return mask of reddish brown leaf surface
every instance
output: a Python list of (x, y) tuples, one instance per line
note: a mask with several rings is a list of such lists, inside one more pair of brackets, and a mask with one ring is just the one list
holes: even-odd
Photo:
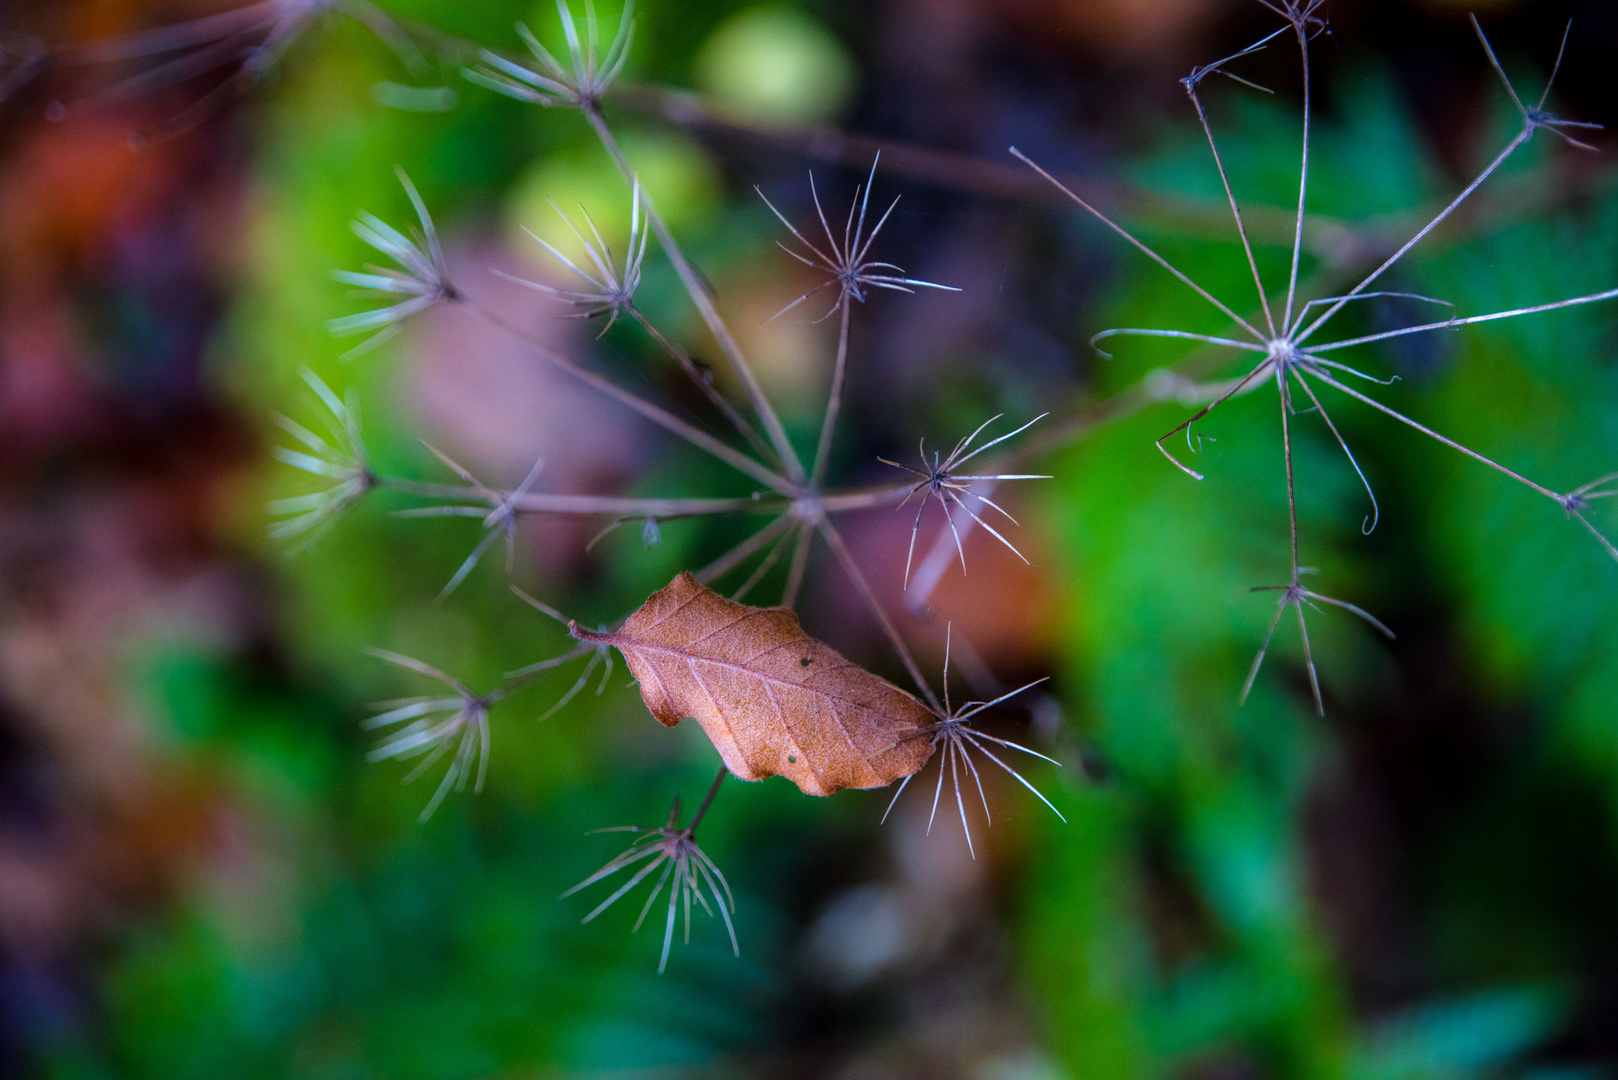
[(825, 796), (844, 788), (877, 788), (920, 770), (934, 749), (926, 731), (936, 720), (921, 702), (804, 633), (794, 612), (784, 608), (756, 608), (725, 599), (683, 572), (630, 616), (619, 633), (595, 633), (571, 626), (575, 637), (618, 647), (639, 682), (644, 702), (660, 722), (672, 727), (685, 717), (696, 718), (733, 774), (744, 781), (784, 775), (810, 795)]

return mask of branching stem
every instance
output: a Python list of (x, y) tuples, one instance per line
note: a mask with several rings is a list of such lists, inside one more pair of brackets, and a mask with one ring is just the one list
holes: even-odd
[(846, 299), (840, 304), (841, 313), (838, 343), (831, 386), (810, 479), (811, 488), (818, 489), (823, 482), (829, 459), (831, 446), (840, 408), (848, 347), (852, 305)]
[[(706, 287), (688, 261), (663, 220), (650, 193), (643, 193), (644, 206), (648, 221), (696, 307), (745, 388), (748, 398), (761, 421), (791, 481), (800, 485), (805, 479), (803, 467), (780, 421), (740, 348), (715, 307)], [(636, 184), (636, 173), (597, 108), (592, 105), (581, 110), (627, 183)]]
[(913, 682), (920, 690), (928, 705), (938, 714), (944, 713), (942, 706), (927, 680), (923, 676), (908, 646), (898, 632), (834, 525), (827, 518), (819, 521), (819, 530), (898, 654)]
[(470, 300), (462, 299), (461, 303), (474, 315), (527, 345), (549, 362), (648, 419), (780, 493), (790, 495), (795, 494), (795, 486), (764, 466), (694, 426), (584, 367), (577, 361), (492, 311)]

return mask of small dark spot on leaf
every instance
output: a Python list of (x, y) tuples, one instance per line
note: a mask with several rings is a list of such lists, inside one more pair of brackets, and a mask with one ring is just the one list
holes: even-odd
[(805, 667), (809, 666), (812, 662), (812, 658), (808, 657), (803, 657), (800, 661), (800, 665)]
[(796, 763), (798, 758), (789, 755), (788, 760), (789, 763)]

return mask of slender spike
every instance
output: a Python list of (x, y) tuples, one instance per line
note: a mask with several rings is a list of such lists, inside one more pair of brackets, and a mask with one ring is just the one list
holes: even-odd
[[(1223, 187), (1227, 197), (1262, 308), (1270, 336), (1275, 336), (1276, 324), (1270, 307), (1266, 289), (1257, 266), (1254, 251), (1242, 215), (1239, 204), (1234, 194), (1205, 109), (1196, 90), (1196, 82), (1191, 79), (1185, 79), (1184, 84), (1205, 134)], [(1268, 41), (1282, 33), (1285, 29), (1277, 31), (1264, 40)], [(1248, 55), (1249, 49), (1235, 55), (1240, 56)]]
[(1311, 687), (1318, 715), (1324, 717), (1325, 713), (1322, 695), (1316, 668), (1312, 655), (1312, 650), (1307, 631), (1306, 621), (1301, 602), (1293, 601), (1292, 606), (1296, 609)]
[(966, 814), (960, 785), (958, 757), (964, 756), (964, 751), (960, 750), (952, 739), (949, 745), (950, 750), (949, 761), (951, 776), (959, 814), (971, 858), (975, 861), (975, 851)]
[(1017, 743), (986, 734), (980, 731), (972, 730), (973, 739), (987, 740), (1001, 746), (1021, 752), (1040, 759), (1060, 767), (1061, 763), (1055, 759)]
[(1381, 379), (1344, 364), (1315, 356), (1311, 353), (1299, 353), (1299, 360), (1312, 369), (1319, 364), (1381, 386), (1391, 386), (1402, 380), (1397, 374), (1386, 379)]
[[(636, 862), (658, 855), (661, 850), (655, 846), (640, 846), (653, 837), (645, 837), (635, 842), (637, 846), (633, 846), (582, 881), (560, 894), (558, 899), (564, 899), (599, 881), (612, 875)], [(607, 905), (603, 906), (580, 922), (586, 922), (605, 909)], [(623, 888), (610, 899), (615, 900), (628, 890)], [(621, 829), (599, 830), (600, 831), (627, 831), (635, 827), (622, 827)]]
[(877, 619), (925, 701), (937, 714), (941, 709), (941, 704), (929, 684), (922, 675), (908, 646), (898, 632), (849, 551), (841, 535), (829, 519), (822, 519), (819, 523), (820, 532), (865, 601), (868, 608)]
[[(734, 370), (787, 472), (787, 487), (802, 483), (806, 478), (805, 470), (778, 417), (735, 339), (720, 316), (706, 287), (685, 256), (656, 209), (654, 201), (648, 192), (645, 197), (646, 218), (682, 282), (688, 295)], [(633, 183), (637, 175), (597, 109), (590, 106), (582, 112), (627, 183)]]
[(960, 561), (964, 575), (967, 570), (963, 539), (956, 524), (948, 503), (941, 492), (938, 499), (946, 514), (946, 522), (954, 539)]
[(1303, 100), (1302, 107), (1302, 147), (1298, 204), (1289, 283), (1282, 326), (1291, 326), (1297, 295), (1303, 245), (1303, 233), (1310, 172), (1311, 127), (1312, 119), (1310, 61), (1307, 32), (1303, 23), (1294, 16), (1292, 20), (1296, 33), (1301, 55)]
[(884, 823), (908, 784), (915, 774), (903, 778), (883, 814), (878, 824)]
[(953, 462), (952, 468), (956, 468), (975, 457), (997, 445), (1006, 441), (1027, 430), (1040, 420), (1045, 418), (1050, 413), (1043, 413), (1019, 427), (986, 443), (969, 453)]
[(480, 318), (522, 342), (552, 364), (697, 447), (782, 494), (795, 495), (793, 485), (764, 466), (658, 406), (652, 404), (594, 372), (493, 312), (479, 305), (465, 301), (469, 309)]
[[(962, 712), (954, 717), (959, 720), (967, 720), (985, 710), (1021, 694), (1026, 691), (1049, 680), (1048, 676), (1035, 680), (1016, 689), (1003, 694), (987, 702), (976, 702), (963, 706)], [(1031, 750), (1024, 751), (1042, 757), (1043, 755)], [(1044, 758), (1055, 764), (1061, 764), (1050, 758)], [(1015, 747), (1019, 749), (1026, 749), (1021, 747)]]
[(637, 920), (633, 925), (631, 932), (637, 932), (672, 874), (674, 867), (674, 860), (664, 851), (664, 857), (667, 861)]
[(1449, 438), (1360, 392), (1320, 372), (1312, 372), (1317, 379), (1361, 401), (1436, 440), (1506, 475), (1539, 493), (1560, 503), (1562, 499), (1559, 494), (1529, 479), (1501, 464)]
[(773, 204), (756, 184), (755, 191), (780, 222), (822, 262), (818, 265), (805, 259), (778, 243), (787, 253), (818, 269), (835, 269), (835, 261), (826, 255), (804, 237), (796, 228)]
[(1597, 539), (1614, 559), (1618, 561), (1618, 547), (1594, 526), (1581, 511), (1573, 511), (1572, 515)]
[(695, 576), (698, 581), (707, 584), (720, 579), (735, 569), (790, 527), (795, 519), (789, 514), (783, 514), (770, 521), (767, 525), (720, 556), (698, 571)]
[[(998, 540), (1009, 550), (1027, 565), (1032, 565), (1030, 561), (1005, 537), (985, 521), (975, 512), (958, 496), (951, 492), (949, 497), (978, 524)], [(949, 518), (953, 523), (953, 514)]]
[(1156, 442), (1157, 447), (1169, 461), (1196, 480), (1206, 479), (1203, 474), (1189, 468), (1172, 455), (1163, 445), (1166, 440), (1182, 431), (1189, 433), (1194, 424), (1208, 415), (1219, 406), (1242, 391), (1257, 378), (1266, 374), (1274, 365), (1273, 361), (1267, 358), (1253, 368), (1222, 395), (1190, 418), (1163, 435)]
[(927, 501), (925, 497), (919, 502), (907, 553), (907, 558), (903, 581), (903, 588), (908, 589), (917, 535), (919, 530), (919, 526)]
[(790, 608), (794, 606), (805, 574), (813, 531), (811, 526), (804, 524), (801, 528), (790, 565), (787, 582), (783, 594), (781, 606)]
[(1448, 329), (1541, 313), (1610, 300), (1618, 298), (1618, 288), (1544, 304), (1398, 329), (1310, 347), (1310, 353), (1330, 351), (1433, 330)]
[(1441, 225), (1527, 141), (1532, 132), (1532, 128), (1526, 128), (1514, 137), (1489, 165), (1440, 212), (1344, 297), (1319, 316), (1303, 332), (1293, 334), (1294, 345), (1302, 345), (1328, 322), (1354, 297), (1360, 294), (1396, 264), (1412, 249)]
[(1115, 359), (1114, 355), (1097, 347), (1097, 342), (1110, 337), (1123, 336), (1141, 336), (1189, 340), (1263, 353), (1268, 351), (1266, 345), (1248, 342), (1243, 342), (1228, 338), (1169, 329), (1135, 328), (1117, 328), (1102, 331), (1092, 336), (1088, 344), (1104, 359)]
[[(944, 779), (945, 765), (944, 759), (940, 757), (938, 780), (926, 831), (929, 836), (936, 817), (937, 810), (941, 796)], [(951, 751), (953, 744), (946, 739), (945, 746), (946, 755)]]
[(1244, 706), (1250, 694), (1279, 623), (1286, 609), (1287, 603), (1284, 599), (1279, 605), (1251, 667), (1238, 700), (1239, 706)]
[(1304, 589), (1303, 595), (1315, 600), (1341, 608), (1358, 616), (1370, 624), (1390, 640), (1395, 640), (1396, 636), (1392, 630), (1364, 609), (1356, 605)]
[(732, 595), (730, 599), (741, 603), (745, 598), (774, 568), (787, 546), (787, 537), (784, 533), (773, 545), (755, 570)]
[(1009, 151), (1080, 206), (1176, 277), (1234, 322), (1251, 334), (1256, 341), (1264, 341), (1266, 337), (1250, 323), (1155, 251), (1099, 211), (1014, 147)]
[(968, 731), (966, 738), (973, 739), (973, 745), (982, 753), (1001, 768), (1033, 794), (1053, 812), (1065, 824), (1067, 820), (1048, 798), (1018, 772), (981, 744), (977, 739), (982, 737), (980, 733)]
[(1373, 508), (1373, 514), (1362, 523), (1362, 535), (1369, 535), (1374, 531), (1380, 521), (1380, 511), (1378, 502), (1368, 479), (1348, 445), (1313, 391), (1308, 385), (1301, 371), (1293, 370), (1292, 375), (1310, 399), (1348, 459), (1362, 483)]
[[(964, 747), (961, 756), (965, 762), (975, 782), (985, 812), (986, 822), (986, 827), (992, 827), (992, 817), (981, 778), (971, 758), (970, 754), (965, 752)], [(963, 827), (965, 823), (964, 808), (963, 810)]]

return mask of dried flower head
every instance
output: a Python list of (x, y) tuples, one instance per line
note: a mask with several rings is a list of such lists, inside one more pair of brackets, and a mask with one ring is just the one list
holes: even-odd
[(808, 240), (769, 200), (758, 187), (754, 188), (772, 212), (810, 254), (804, 255), (778, 242), (782, 250), (807, 266), (831, 275), (826, 281), (785, 306), (771, 318), (776, 318), (834, 285), (838, 291), (837, 300), (821, 321), (845, 307), (850, 299), (864, 303), (868, 287), (914, 293), (916, 287), (959, 292), (959, 288), (906, 277), (900, 267), (887, 262), (869, 261), (867, 257), (878, 234), (899, 202), (897, 196), (867, 234), (865, 228), (870, 192), (880, 155), (878, 153), (865, 184), (856, 190), (841, 239), (832, 230), (819, 200), (812, 171), (809, 177), (812, 199), (826, 238), (824, 249)]
[(515, 27), (539, 65), (533, 69), (488, 50), (478, 53), (487, 68), (465, 70), (467, 79), (512, 97), (549, 106), (561, 106), (593, 110), (626, 65), (634, 31), (633, 0), (626, 0), (617, 31), (605, 51), (601, 52), (598, 23), (593, 0), (585, 0), (585, 34), (583, 42), (567, 0), (555, 0), (568, 49), (567, 64), (562, 62), (546, 49), (526, 26), (520, 22)]
[[(648, 831), (632, 825), (594, 831), (642, 833), (629, 848), (584, 880), (560, 895), (564, 898), (640, 863), (634, 874), (580, 921), (587, 924), (660, 869), (662, 870), (631, 931), (639, 930), (663, 889), (668, 886), (665, 929), (658, 970), (661, 975), (666, 968), (678, 912), (683, 902), (686, 944), (690, 939), (691, 912), (693, 900), (712, 918), (716, 907), (729, 935), (734, 955), (739, 956), (739, 946), (731, 916), (735, 909), (735, 901), (724, 875), (694, 840), (695, 825), (702, 819), (726, 773), (721, 769), (702, 806), (687, 826), (678, 828), (680, 803), (676, 797), (664, 827)], [(714, 900), (711, 908), (704, 893), (705, 887)]]
[(649, 235), (642, 209), (642, 190), (638, 182), (633, 185), (629, 236), (624, 263), (620, 266), (587, 210), (579, 207), (591, 235), (588, 239), (554, 201), (550, 204), (579, 242), (595, 271), (583, 269), (551, 244), (530, 230), (523, 229), (553, 257), (587, 285), (585, 289), (562, 289), (496, 271), (497, 275), (539, 292), (558, 298), (582, 309), (576, 316), (586, 318), (605, 314), (609, 316), (602, 335), (626, 312), (631, 310), (635, 293), (639, 286)]
[[(1228, 382), (1211, 402), (1156, 441), (1165, 458), (1194, 479), (1204, 479), (1163, 444), (1183, 431), (1193, 454), (1200, 448), (1192, 427), (1231, 398), (1272, 380), (1278, 392), (1290, 532), (1291, 574), (1287, 584), (1260, 587), (1281, 592), (1280, 609), (1255, 660), (1241, 697), (1245, 700), (1282, 615), (1289, 606), (1297, 611), (1316, 709), (1324, 708), (1304, 623), (1303, 604), (1327, 603), (1362, 617), (1383, 634), (1392, 633), (1362, 609), (1303, 588), (1293, 455), (1292, 428), (1295, 416), (1316, 415), (1344, 454), (1371, 502), (1362, 530), (1368, 533), (1376, 526), (1380, 510), (1372, 485), (1315, 389), (1326, 386), (1490, 467), (1557, 503), (1569, 517), (1577, 517), (1615, 559), (1618, 549), (1583, 515), (1589, 499), (1609, 493), (1610, 476), (1564, 494), (1541, 484), (1390, 407), (1342, 380), (1347, 377), (1384, 386), (1389, 383), (1328, 356), (1337, 351), (1413, 335), (1541, 314), (1572, 307), (1618, 299), (1617, 289), (1516, 309), (1430, 322), (1335, 340), (1313, 340), (1348, 304), (1379, 296), (1394, 296), (1449, 306), (1445, 301), (1410, 294), (1372, 291), (1372, 286), (1449, 217), (1540, 129), (1550, 130), (1573, 146), (1586, 147), (1565, 129), (1595, 130), (1599, 125), (1561, 120), (1544, 110), (1563, 56), (1560, 52), (1540, 99), (1530, 108), (1511, 84), (1476, 19), (1472, 22), (1489, 60), (1522, 117), (1522, 127), (1490, 164), (1423, 227), (1347, 293), (1304, 300), (1300, 272), (1310, 176), (1311, 125), (1310, 39), (1325, 28), (1317, 13), (1322, 0), (1259, 0), (1287, 21), (1288, 26), (1217, 62), (1196, 68), (1183, 83), (1208, 142), (1259, 299), (1261, 317), (1247, 318), (1013, 148), (1012, 153), (1230, 320), (1233, 329), (1223, 337), (1169, 328), (1122, 328), (1103, 331), (1092, 340), (1129, 336), (1182, 339), (1247, 354), (1246, 372)], [(1283, 290), (1274, 299), (1259, 270), (1254, 248), (1199, 92), (1206, 77), (1219, 73), (1247, 86), (1255, 85), (1225, 67), (1258, 52), (1288, 31), (1297, 41), (1303, 73), (1303, 136), (1297, 209), (1292, 228), (1290, 270)], [(1300, 390), (1307, 402), (1293, 400)]]
[[(918, 736), (932, 740), (939, 771), (927, 832), (931, 830), (942, 794), (946, 770), (950, 777), (967, 845), (974, 859), (975, 855), (961, 784), (962, 765), (969, 774), (979, 793), (987, 825), (993, 822), (980, 774), (970, 754), (974, 751), (979, 752), (1032, 793), (1065, 823), (1065, 816), (1019, 772), (991, 750), (987, 743), (1024, 753), (1059, 766), (1055, 759), (1016, 743), (989, 735), (972, 727), (972, 720), (985, 711), (1047, 681), (1041, 678), (986, 702), (967, 702), (958, 710), (951, 708), (949, 690), (949, 664), (952, 630), (946, 627), (946, 645), (943, 676), (943, 710), (936, 723)], [(885, 821), (905, 789), (919, 772), (902, 779), (883, 816)]]
[(407, 724), (366, 756), (372, 762), (396, 758), (423, 757), (419, 764), (403, 778), (407, 784), (426, 772), (453, 748), (453, 756), (441, 782), (419, 818), (428, 821), (451, 789), (464, 790), (471, 776), (474, 754), (477, 759), (475, 793), (482, 790), (490, 754), (489, 709), (505, 695), (503, 689), (482, 695), (474, 694), (465, 684), (420, 661), (385, 650), (373, 648), (366, 650), (373, 656), (444, 684), (453, 692), (449, 695), (425, 695), (379, 703), (385, 711), (361, 723), (367, 731), (403, 722)]
[(366, 273), (332, 270), (332, 278), (370, 291), (373, 295), (401, 298), (387, 307), (331, 320), (327, 325), (333, 335), (346, 336), (376, 331), (346, 356), (351, 358), (368, 351), (397, 333), (402, 322), (444, 300), (458, 299), (460, 295), (451, 283), (439, 239), (427, 209), (418, 192), (402, 169), (395, 171), (417, 213), (421, 227), (408, 236), (367, 212), (361, 211), (351, 228), (362, 241), (397, 262), (399, 270), (367, 265)]
[(1011, 432), (996, 438), (969, 452), (970, 445), (985, 429), (1004, 414), (996, 414), (966, 437), (941, 461), (937, 451), (929, 460), (923, 440), (920, 445), (921, 471), (881, 457), (877, 460), (921, 478), (900, 503), (900, 508), (917, 495), (920, 499), (908, 550), (904, 581), (908, 588), (917, 535), (922, 515), (929, 500), (937, 501), (953, 534), (963, 571), (966, 567), (964, 545), (955, 523), (952, 507), (957, 507), (1027, 564), (1027, 559), (1008, 539), (986, 522), (965, 500), (969, 498), (977, 501), (979, 508), (990, 507), (1015, 525), (1016, 519), (974, 486), (1016, 480), (1051, 479), (1048, 475), (1020, 474), (961, 474), (958, 469), (969, 460), (1026, 430), (1049, 414), (1042, 414)]
[(472, 491), (486, 503), (483, 507), (454, 504), (409, 509), (396, 512), (401, 517), (480, 517), (485, 534), (445, 585), (437, 599), (441, 601), (450, 595), (476, 566), (487, 548), (499, 537), (504, 537), (506, 550), (505, 568), (508, 575), (514, 568), (518, 505), (536, 482), (545, 465), (545, 458), (539, 458), (520, 485), (510, 492), (498, 492), (487, 487), (467, 469), (433, 446), (422, 444), (469, 485)]
[(322, 491), (270, 501), (268, 509), (273, 516), (292, 515), (270, 527), (271, 537), (284, 538), (300, 535), (330, 523), (380, 483), (378, 476), (372, 471), (361, 437), (356, 403), (342, 401), (311, 369), (303, 368), (299, 374), (328, 411), (321, 417), (330, 437), (325, 439), (282, 414), (275, 417), (278, 425), (306, 448), (302, 451), (276, 446), (271, 453), (279, 460), (301, 470), (335, 482)]

